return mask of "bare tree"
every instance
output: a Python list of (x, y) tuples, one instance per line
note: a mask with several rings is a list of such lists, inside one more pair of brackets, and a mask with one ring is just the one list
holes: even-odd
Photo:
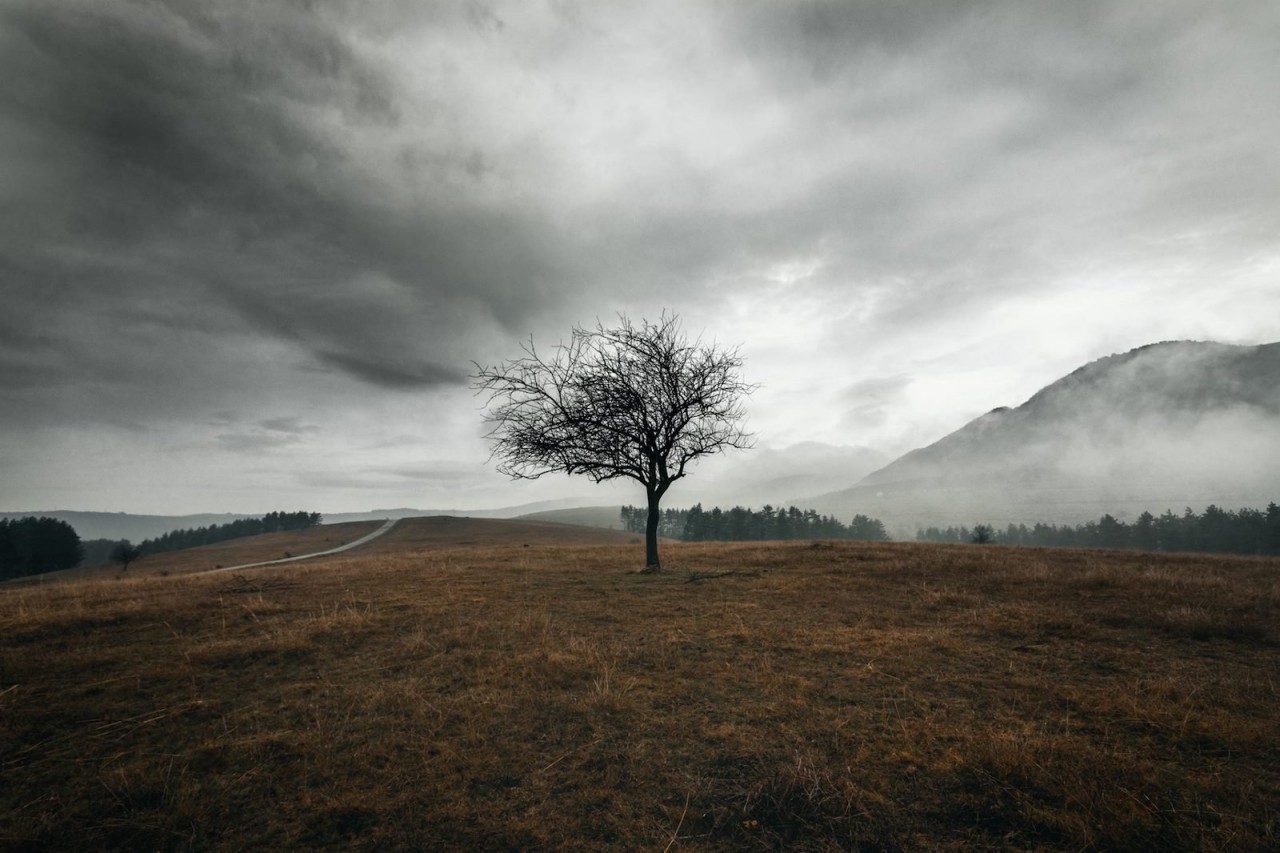
[(690, 465), (700, 458), (732, 448), (750, 448), (751, 437), (742, 426), (745, 415), (741, 399), (755, 388), (739, 378), (743, 361), (737, 349), (723, 349), (687, 338), (677, 316), (664, 313), (655, 324), (643, 319), (638, 326), (622, 315), (618, 328), (573, 329), (570, 342), (558, 344), (550, 358), (540, 355), (531, 340), (523, 346), (524, 356), (493, 367), (478, 367), (473, 388), (489, 395), (486, 421), (493, 426), (488, 434), (500, 471), (514, 478), (533, 479), (555, 472), (585, 475), (598, 482), (630, 477), (644, 486), (647, 498), (646, 569), (659, 571), (658, 543), (659, 503), (672, 484), (686, 476)]
[(120, 564), (123, 571), (127, 571), (128, 565), (141, 557), (142, 553), (141, 547), (133, 545), (129, 540), (121, 540), (113, 548), (110, 555), (112, 562)]

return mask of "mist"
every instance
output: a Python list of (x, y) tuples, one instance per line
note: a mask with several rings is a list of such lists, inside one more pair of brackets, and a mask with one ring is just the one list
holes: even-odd
[(812, 501), (820, 511), (863, 512), (881, 518), (897, 536), (912, 535), (918, 527), (995, 523), (1082, 523), (1109, 513), (1124, 521), (1143, 513), (1216, 504), (1225, 508), (1262, 507), (1280, 498), (1280, 364), (1280, 344), (1253, 347), (1181, 342), (1150, 346), (1096, 361), (1049, 385), (1017, 408), (995, 409), (931, 445), (912, 452), (864, 478), (854, 488), (819, 496)]

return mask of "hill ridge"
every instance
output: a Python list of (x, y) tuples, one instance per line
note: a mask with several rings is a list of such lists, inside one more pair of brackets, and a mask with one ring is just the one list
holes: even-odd
[(1280, 454), (1273, 437), (1280, 434), (1280, 343), (1245, 345), (1198, 341), (1165, 341), (1098, 358), (1046, 385), (1017, 407), (996, 407), (929, 445), (912, 450), (848, 488), (809, 499), (819, 510), (844, 515), (859, 511), (878, 517), (900, 535), (922, 525), (990, 522), (1083, 522), (1107, 512), (1126, 514), (1192, 505), (1263, 506), (1280, 496)]

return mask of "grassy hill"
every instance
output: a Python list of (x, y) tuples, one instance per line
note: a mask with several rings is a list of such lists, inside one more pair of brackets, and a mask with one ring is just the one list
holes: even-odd
[[(235, 539), (199, 547), (145, 556), (123, 571), (116, 565), (85, 566), (31, 577), (27, 581), (74, 580), (130, 576), (188, 574), (327, 551), (360, 538), (381, 526), (381, 521), (359, 521), (324, 525), (303, 530), (273, 533)], [(380, 554), (477, 545), (532, 544), (603, 544), (633, 542), (636, 535), (534, 520), (508, 520), (432, 516), (401, 519), (388, 535), (344, 554), (315, 558), (319, 560), (346, 558), (358, 554)]]
[(609, 506), (587, 506), (545, 511), (519, 516), (521, 520), (546, 521), (616, 530), (622, 530), (621, 505), (611, 505)]
[(1280, 560), (883, 543), (686, 543), (666, 545), (667, 574), (636, 574), (644, 556), (637, 544), (572, 543), (582, 533), (553, 525), (425, 519), (369, 544), (379, 551), (232, 575), (150, 577), (0, 588), (0, 844), (13, 849), (848, 849), (1274, 849), (1280, 829), (1280, 720), (1275, 713), (1280, 647)]
[(116, 564), (86, 566), (34, 576), (25, 580), (36, 582), (51, 580), (83, 580), (127, 576), (186, 574), (328, 550), (355, 540), (380, 527), (380, 522), (350, 522), (345, 524), (326, 525), (295, 531), (287, 531), (233, 539), (209, 545), (145, 556), (130, 565), (125, 573)]

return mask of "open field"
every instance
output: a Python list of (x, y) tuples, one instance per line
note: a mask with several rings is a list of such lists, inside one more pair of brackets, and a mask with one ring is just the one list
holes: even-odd
[(570, 525), (550, 521), (515, 519), (506, 520), (444, 516), (404, 518), (388, 534), (360, 549), (359, 554), (380, 555), (400, 555), (411, 552), (468, 547), (477, 548), (510, 546), (531, 547), (539, 546), (640, 544), (642, 540), (637, 534), (601, 528)]
[[(303, 530), (279, 532), (239, 538), (209, 545), (145, 556), (123, 570), (117, 565), (86, 566), (22, 578), (23, 583), (198, 573), (211, 570), (326, 551), (358, 539), (382, 526), (380, 521), (359, 521), (317, 526)], [(505, 520), (442, 516), (403, 518), (388, 535), (349, 552), (320, 559), (344, 559), (358, 555), (398, 553), (470, 546), (570, 544), (617, 544), (638, 542), (636, 534), (537, 520)]]
[(635, 574), (644, 553), (639, 545), (553, 545), (514, 536), (509, 543), (421, 547), (215, 576), (150, 577), (0, 588), (0, 846), (10, 849), (834, 849), (1263, 850), (1280, 845), (1280, 560), (908, 544), (816, 543), (670, 544), (664, 575)]
[(85, 566), (23, 578), (23, 582), (43, 582), (49, 580), (78, 580), (192, 573), (328, 550), (355, 540), (377, 529), (382, 523), (373, 521), (318, 526), (302, 530), (277, 532), (233, 539), (204, 546), (144, 556), (122, 571), (118, 565)]

